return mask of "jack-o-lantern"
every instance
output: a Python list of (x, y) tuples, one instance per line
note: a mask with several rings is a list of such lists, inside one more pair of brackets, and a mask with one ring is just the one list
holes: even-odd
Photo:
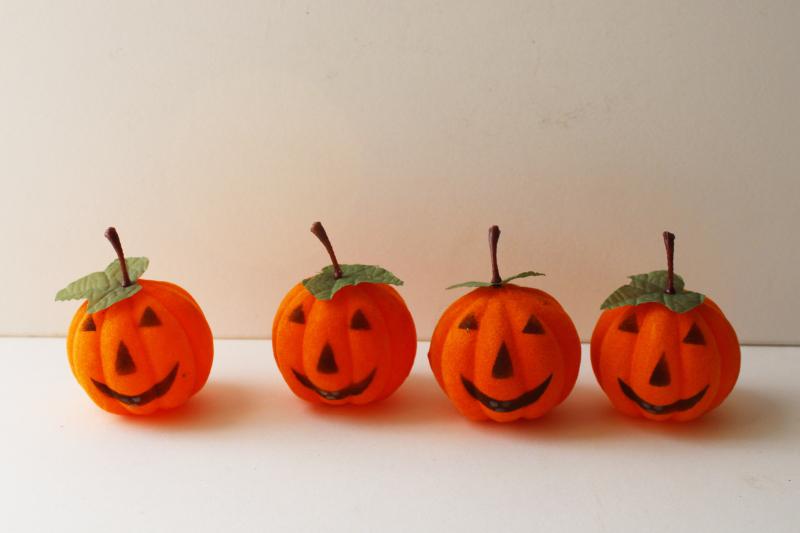
[(736, 333), (718, 306), (702, 294), (684, 290), (684, 280), (673, 271), (674, 234), (663, 232), (668, 259), (668, 270), (632, 276), (630, 284), (620, 287), (601, 306), (604, 311), (595, 327), (591, 341), (592, 366), (597, 380), (615, 408), (626, 414), (658, 421), (672, 420), (683, 421), (694, 419), (716, 407), (726, 398), (735, 385), (740, 370), (740, 350)]
[(402, 285), (402, 281), (383, 268), (371, 265), (339, 265), (329, 239), (322, 225), (317, 221), (311, 229), (327, 249), (332, 263), (315, 276), (304, 280), (291, 289), (280, 304), (273, 321), (272, 334), (273, 351), (279, 370), (292, 391), (303, 400), (331, 405), (366, 404), (386, 398), (402, 384), (411, 370), (416, 352), (416, 332), (412, 317), (399, 293), (391, 285)]
[(71, 370), (79, 383), (98, 406), (112, 413), (142, 415), (180, 406), (203, 387), (209, 375), (213, 357), (213, 343), (211, 331), (199, 306), (189, 293), (173, 283), (138, 279), (150, 263), (144, 256), (125, 259), (116, 229), (110, 227), (106, 233), (119, 257), (102, 272), (95, 272), (70, 284), (56, 295), (56, 300), (87, 299), (74, 315), (67, 337), (67, 353)]
[(440, 386), (462, 414), (474, 420), (489, 419), (500, 422), (540, 417), (564, 400), (570, 393), (577, 379), (580, 362), (580, 341), (572, 321), (556, 299), (543, 291), (511, 284), (511, 280), (543, 274), (529, 271), (504, 279), (500, 278), (497, 262), (497, 247), (500, 231), (496, 225), (488, 230), (493, 274), (491, 282), (467, 282), (450, 287), (478, 287), (452, 303), (439, 320), (432, 337), (429, 355), (430, 365)]

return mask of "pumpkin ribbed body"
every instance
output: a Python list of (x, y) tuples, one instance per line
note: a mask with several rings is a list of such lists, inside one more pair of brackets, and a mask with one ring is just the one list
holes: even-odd
[(138, 279), (142, 289), (135, 294), (93, 314), (86, 313), (87, 303), (83, 304), (74, 315), (67, 338), (67, 354), (72, 372), (90, 397), (98, 406), (112, 413), (142, 415), (180, 406), (203, 387), (209, 375), (213, 358), (213, 341), (211, 332), (201, 309), (188, 292), (173, 283)]
[(564, 400), (570, 393), (576, 381), (580, 364), (580, 341), (573, 323), (561, 306), (552, 296), (540, 290), (508, 284), (499, 287), (483, 287), (474, 290), (455, 301), (443, 314), (436, 327), (431, 342), (429, 362), (439, 384), (460, 412), (471, 419), (505, 422), (523, 418), (530, 419), (540, 417)]
[(740, 370), (740, 350), (736, 333), (718, 306), (707, 297), (702, 304), (684, 313), (677, 313), (657, 303), (617, 307), (604, 312), (596, 325), (591, 342), (592, 365), (597, 380), (615, 408), (626, 414), (661, 421), (667, 420), (686, 421), (696, 418), (716, 407), (726, 398), (735, 385)]
[(318, 300), (301, 283), (292, 288), (280, 304), (273, 321), (272, 334), (273, 351), (279, 370), (292, 391), (306, 401), (333, 405), (352, 404), (365, 404), (386, 398), (402, 384), (411, 370), (416, 352), (416, 331), (412, 317), (399, 293), (389, 285), (373, 283), (362, 283), (340, 289), (330, 300)]

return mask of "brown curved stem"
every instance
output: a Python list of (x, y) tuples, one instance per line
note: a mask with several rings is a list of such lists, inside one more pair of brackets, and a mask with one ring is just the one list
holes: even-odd
[(131, 281), (129, 275), (125, 258), (119, 235), (114, 227), (109, 227), (105, 232), (105, 236), (110, 242), (118, 257), (123, 278), (123, 287), (127, 287), (131, 285)]
[(326, 249), (330, 257), (334, 271), (334, 278), (339, 279), (344, 275), (338, 262), (330, 240), (324, 228), (321, 223), (317, 221), (312, 224), (311, 231), (322, 243)]
[(665, 289), (665, 294), (675, 294), (676, 292), (674, 286), (674, 248), (675, 234), (664, 230), (663, 237), (667, 254), (667, 285)]
[(496, 225), (494, 225), (489, 228), (489, 241), (491, 258), (492, 268), (492, 275), (491, 284), (496, 287), (501, 285), (502, 281), (499, 273), (497, 257), (497, 246), (500, 234), (500, 228)]

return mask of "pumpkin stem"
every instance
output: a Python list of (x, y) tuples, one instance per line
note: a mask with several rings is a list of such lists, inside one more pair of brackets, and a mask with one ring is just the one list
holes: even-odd
[(118, 257), (123, 277), (123, 287), (127, 287), (131, 285), (131, 281), (129, 275), (126, 262), (119, 235), (114, 227), (109, 227), (105, 232), (105, 236), (110, 242)]
[(674, 248), (675, 234), (664, 230), (663, 237), (667, 254), (667, 285), (665, 289), (665, 294), (675, 294), (676, 292), (674, 285), (674, 266), (673, 262), (674, 258)]
[(500, 228), (496, 225), (494, 225), (489, 228), (489, 242), (492, 267), (492, 275), (491, 284), (496, 287), (501, 286), (502, 280), (499, 273), (497, 257), (497, 246), (500, 234)]
[(334, 279), (339, 279), (344, 275), (335, 255), (331, 242), (324, 228), (321, 223), (318, 221), (312, 224), (311, 231), (322, 243), (326, 249), (331, 259), (334, 272)]

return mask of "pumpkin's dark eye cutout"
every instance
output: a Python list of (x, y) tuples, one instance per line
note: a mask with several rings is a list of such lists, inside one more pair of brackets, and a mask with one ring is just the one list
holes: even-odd
[(692, 326), (683, 340), (683, 343), (689, 344), (702, 345), (706, 344), (704, 336), (702, 332), (695, 322)]
[(546, 333), (540, 321), (533, 315), (531, 315), (528, 320), (522, 332), (526, 334), (543, 335)]
[(350, 328), (354, 330), (370, 330), (371, 328), (369, 323), (366, 317), (363, 312), (359, 308), (353, 315), (351, 319)]
[(459, 323), (458, 328), (466, 330), (478, 330), (478, 322), (474, 314), (470, 313)]
[(91, 315), (89, 315), (89, 316), (85, 321), (82, 326), (81, 330), (84, 331), (96, 331), (96, 326), (94, 321)]
[(638, 333), (639, 331), (635, 313), (631, 313), (620, 324), (618, 328), (621, 331), (632, 333)]
[(305, 324), (305, 317), (302, 305), (297, 306), (291, 313), (289, 317), (289, 321), (294, 323), (301, 324)]
[(161, 325), (161, 321), (149, 305), (144, 311), (141, 317), (139, 324), (140, 327), (153, 327)]

